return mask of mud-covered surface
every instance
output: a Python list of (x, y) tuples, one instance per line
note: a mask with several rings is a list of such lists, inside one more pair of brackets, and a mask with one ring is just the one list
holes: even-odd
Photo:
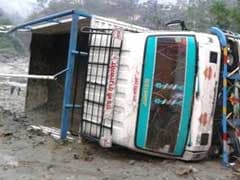
[[(220, 159), (214, 160), (209, 160), (193, 163), (187, 163), (179, 161), (156, 158), (136, 153), (119, 147), (115, 147), (111, 149), (102, 149), (96, 144), (77, 139), (72, 142), (63, 142), (52, 138), (38, 131), (34, 131), (28, 126), (42, 124), (47, 125), (47, 122), (40, 116), (33, 113), (27, 115), (23, 112), (25, 91), (26, 87), (25, 85), (26, 81), (15, 79), (0, 78), (0, 179), (3, 180), (56, 180), (64, 179), (69, 180), (120, 180), (124, 179), (139, 180), (171, 180), (178, 179), (201, 180), (222, 180), (227, 179), (236, 180), (240, 178), (230, 169), (223, 168), (220, 163)], [(26, 72), (27, 62), (26, 58), (7, 58), (0, 56), (0, 72), (11, 73), (22, 73)]]

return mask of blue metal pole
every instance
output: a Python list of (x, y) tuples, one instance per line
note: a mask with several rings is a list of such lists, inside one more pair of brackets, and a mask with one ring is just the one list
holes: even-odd
[(26, 27), (29, 26), (38, 24), (51, 20), (58, 18), (60, 18), (66, 16), (71, 15), (75, 12), (72, 10), (67, 10), (69, 11), (64, 11), (60, 13), (58, 13), (51, 15), (41, 18), (28, 22), (25, 23), (17, 26), (10, 30), (9, 33), (16, 31), (17, 29), (21, 29)]
[(75, 53), (77, 45), (78, 29), (78, 21), (79, 15), (74, 13), (73, 15), (72, 13), (72, 20), (70, 36), (69, 48), (68, 52), (67, 67), (68, 71), (66, 72), (65, 81), (64, 93), (63, 102), (62, 112), (61, 121), (61, 139), (66, 139), (69, 126), (69, 121), (68, 123), (69, 115), (69, 108), (65, 107), (69, 104), (71, 104), (72, 99), (71, 95), (73, 80), (74, 67), (75, 63), (75, 59), (76, 53)]
[(228, 57), (227, 40), (226, 36), (222, 30), (216, 27), (209, 28), (211, 33), (216, 35), (218, 38), (220, 42), (222, 48), (223, 56), (223, 72), (222, 76), (223, 80), (223, 95), (222, 104), (223, 102), (222, 109), (222, 128), (223, 150), (223, 164), (226, 166), (228, 166), (229, 160), (229, 152), (228, 139), (228, 135), (227, 112), (227, 107), (228, 89), (227, 82), (228, 74), (227, 63)]
[(229, 156), (228, 158), (229, 153), (228, 146), (228, 136), (227, 129), (228, 131), (227, 124), (227, 99), (228, 95), (227, 91), (227, 79), (228, 73), (227, 69), (228, 51), (226, 46), (225, 48), (223, 48), (224, 63), (223, 78), (223, 111), (222, 115), (223, 115), (222, 121), (223, 139), (223, 163), (226, 167), (228, 165), (229, 161)]

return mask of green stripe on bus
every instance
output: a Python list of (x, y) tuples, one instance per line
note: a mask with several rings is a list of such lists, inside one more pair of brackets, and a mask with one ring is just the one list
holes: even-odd
[(148, 130), (148, 124), (151, 104), (152, 94), (153, 84), (153, 80), (155, 68), (156, 45), (156, 37), (149, 37), (147, 41), (147, 45), (145, 58), (144, 67), (143, 78), (142, 89), (140, 105), (139, 118), (137, 133), (136, 145), (141, 148), (145, 148)]
[(188, 37), (187, 40), (187, 53), (185, 74), (185, 79), (184, 98), (182, 107), (181, 120), (179, 124), (179, 131), (177, 139), (177, 145), (176, 143), (174, 154), (180, 156), (184, 153), (186, 142), (188, 137), (189, 126), (191, 115), (192, 102), (193, 98), (194, 84), (195, 71), (196, 59), (196, 45), (194, 37)]

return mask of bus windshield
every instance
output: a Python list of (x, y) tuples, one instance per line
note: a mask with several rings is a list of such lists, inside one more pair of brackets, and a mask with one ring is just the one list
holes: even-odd
[(187, 37), (179, 37), (173, 36), (175, 37), (158, 37), (157, 42), (156, 59), (154, 76), (153, 85), (152, 97), (149, 121), (147, 139), (146, 147), (151, 149), (155, 151), (173, 152), (175, 148), (178, 132), (181, 115), (182, 107), (185, 76), (186, 49)]

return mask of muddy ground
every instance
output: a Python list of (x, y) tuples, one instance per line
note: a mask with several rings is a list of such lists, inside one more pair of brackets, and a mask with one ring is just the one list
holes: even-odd
[[(26, 115), (24, 112), (24, 101), (26, 84), (26, 80), (0, 78), (0, 180), (7, 180), (76, 180), (118, 180), (122, 179), (139, 180), (173, 180), (177, 179), (200, 180), (235, 180), (240, 179), (231, 169), (224, 168), (220, 163), (220, 159), (203, 161), (194, 163), (187, 163), (179, 161), (169, 160), (147, 156), (130, 151), (120, 147), (115, 147), (111, 149), (103, 149), (96, 144), (85, 141), (76, 140), (72, 142), (63, 142), (52, 138), (37, 131), (33, 131), (28, 127), (31, 125), (47, 124), (44, 120), (38, 116), (33, 115)], [(0, 73), (27, 73), (27, 58), (18, 58), (0, 55)]]

